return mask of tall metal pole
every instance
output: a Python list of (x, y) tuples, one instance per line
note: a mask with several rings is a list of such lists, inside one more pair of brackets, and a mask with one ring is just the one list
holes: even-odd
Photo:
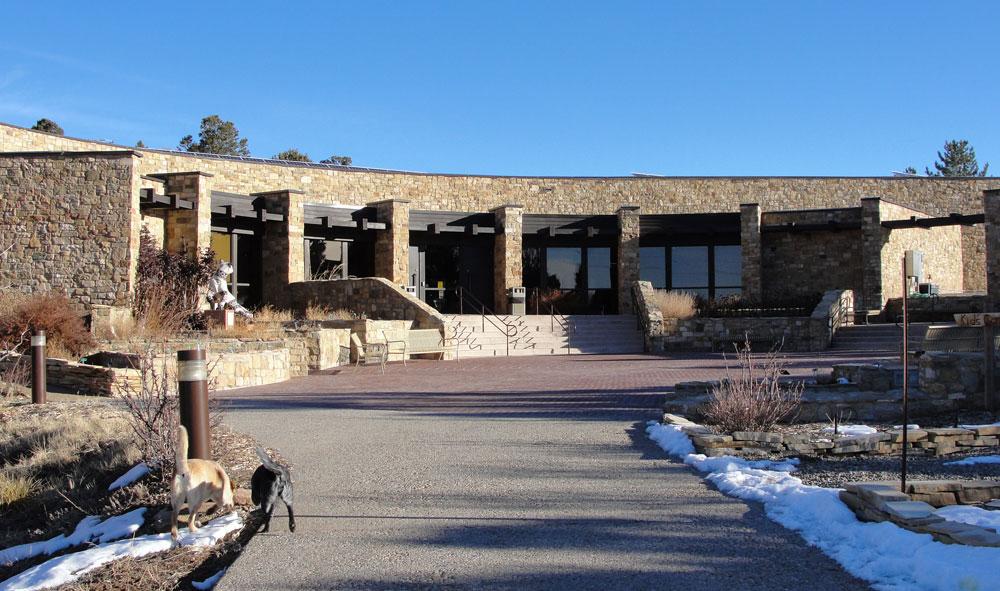
[(212, 460), (209, 421), (206, 351), (201, 349), (181, 350), (177, 352), (177, 372), (180, 418), (181, 424), (187, 429), (189, 436), (189, 458)]
[(908, 280), (906, 272), (906, 262), (904, 255), (902, 272), (903, 286), (903, 318), (902, 322), (903, 334), (902, 359), (902, 408), (903, 420), (902, 443), (901, 484), (901, 492), (906, 493), (907, 462), (908, 456), (908, 372), (909, 365), (908, 352)]
[(32, 404), (45, 404), (47, 397), (46, 342), (46, 335), (44, 330), (36, 330), (31, 337), (30, 342), (32, 353)]

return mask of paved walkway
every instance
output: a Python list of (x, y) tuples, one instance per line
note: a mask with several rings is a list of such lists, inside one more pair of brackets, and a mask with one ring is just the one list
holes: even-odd
[[(676, 381), (717, 377), (724, 363), (714, 356), (668, 359), (648, 356), (575, 356), (415, 363), (389, 366), (384, 377), (372, 368), (352, 369), (229, 393), (228, 423), (279, 449), (295, 463), (298, 532), (289, 534), (284, 515), (276, 516), (271, 533), (256, 536), (225, 577), (219, 589), (685, 589), (860, 589), (867, 588), (793, 533), (768, 520), (758, 506), (731, 499), (710, 488), (691, 469), (670, 460), (644, 436), (644, 421), (657, 418), (663, 394)], [(811, 373), (815, 358), (796, 357), (794, 373)]]

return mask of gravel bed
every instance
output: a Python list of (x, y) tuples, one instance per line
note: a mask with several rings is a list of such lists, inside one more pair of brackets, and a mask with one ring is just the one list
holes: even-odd
[[(891, 481), (900, 479), (901, 456), (851, 456), (847, 457), (802, 458), (796, 474), (806, 484), (828, 487), (841, 488), (848, 482), (863, 481)], [(940, 457), (908, 456), (908, 479), (919, 480), (949, 479), (954, 480), (1000, 480), (1000, 464), (979, 464), (968, 466), (944, 464), (974, 455), (995, 455), (997, 450), (993, 449), (974, 454), (956, 454), (952, 456)]]

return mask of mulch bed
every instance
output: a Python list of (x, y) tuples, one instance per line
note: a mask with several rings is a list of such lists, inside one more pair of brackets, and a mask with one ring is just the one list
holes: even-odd
[[(193, 589), (192, 582), (206, 579), (232, 563), (262, 524), (261, 518), (246, 507), (236, 507), (246, 523), (241, 530), (229, 535), (222, 543), (210, 548), (181, 547), (143, 557), (119, 560), (92, 571), (64, 589), (101, 591)], [(137, 482), (112, 493), (84, 496), (74, 495), (71, 490), (56, 506), (36, 506), (23, 502), (2, 515), (5, 542), (4, 547), (37, 540), (45, 540), (62, 533), (70, 533), (85, 515), (112, 516), (143, 506), (147, 508), (145, 524), (134, 535), (154, 534), (169, 531), (169, 524), (155, 518), (166, 509), (169, 522), (170, 484), (162, 480), (158, 472), (154, 471)], [(257, 443), (253, 438), (223, 425), (214, 429), (212, 435), (213, 457), (222, 464), (237, 487), (248, 488), (251, 475), (260, 463), (254, 450)], [(8, 400), (0, 409), (0, 421), (11, 413), (24, 413), (54, 421), (67, 413), (92, 413), (97, 417), (103, 413), (114, 412), (119, 404), (110, 399), (85, 398), (69, 402), (51, 402), (45, 405), (11, 404)], [(0, 564), (0, 581), (59, 555), (71, 553), (86, 548), (76, 547), (50, 556), (41, 556), (5, 567)], [(99, 491), (106, 491), (108, 485), (122, 474), (117, 472), (94, 475)]]

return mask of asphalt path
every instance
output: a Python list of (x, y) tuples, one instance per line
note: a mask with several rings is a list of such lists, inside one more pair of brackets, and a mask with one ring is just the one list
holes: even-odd
[[(278, 450), (294, 463), (297, 531), (290, 534), (282, 508), (276, 512), (270, 533), (256, 535), (216, 588), (224, 590), (275, 589), (521, 589), (843, 590), (868, 588), (798, 536), (767, 519), (759, 505), (728, 498), (706, 484), (692, 469), (671, 460), (644, 435), (645, 421), (658, 418), (663, 392), (652, 385), (624, 377), (632, 368), (660, 368), (663, 359), (632, 356), (591, 358), (592, 363), (493, 360), (391, 365), (384, 377), (368, 367), (228, 393), (227, 423)], [(699, 372), (716, 366), (697, 359)]]

